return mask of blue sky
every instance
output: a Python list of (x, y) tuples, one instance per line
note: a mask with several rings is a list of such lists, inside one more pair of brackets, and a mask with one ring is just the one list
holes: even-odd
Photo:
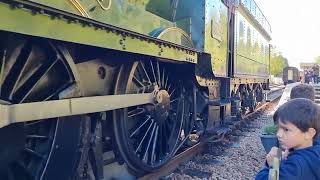
[(277, 49), (289, 60), (289, 65), (299, 67), (299, 62), (313, 62), (316, 56), (320, 56), (320, 0), (259, 0), (255, 0), (258, 5), (268, 20), (271, 25), (272, 31), (272, 39), (271, 44), (277, 47)]

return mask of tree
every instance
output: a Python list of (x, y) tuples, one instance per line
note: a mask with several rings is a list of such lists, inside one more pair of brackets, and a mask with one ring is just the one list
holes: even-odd
[(271, 49), (270, 60), (270, 74), (276, 76), (280, 76), (282, 73), (283, 68), (288, 66), (288, 62), (287, 58), (286, 58), (279, 52), (274, 48)]
[(315, 63), (320, 64), (320, 56), (317, 56), (315, 59)]

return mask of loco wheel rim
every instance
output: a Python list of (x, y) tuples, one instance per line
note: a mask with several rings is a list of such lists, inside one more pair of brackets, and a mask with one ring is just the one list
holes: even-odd
[(140, 62), (136, 62), (129, 66), (123, 66), (120, 72), (116, 86), (116, 93), (142, 93), (151, 92), (158, 89), (158, 94), (162, 92), (163, 99), (170, 99), (170, 105), (166, 104), (168, 109), (163, 110), (161, 114), (168, 114), (162, 116), (155, 112), (159, 109), (158, 104), (137, 106), (114, 111), (114, 128), (116, 141), (122, 156), (131, 170), (138, 174), (143, 174), (155, 170), (169, 161), (177, 151), (179, 146), (182, 142), (182, 134), (190, 132), (190, 125), (184, 120), (189, 118), (185, 112), (190, 110), (190, 106), (186, 103), (185, 99), (183, 83), (170, 79), (170, 76), (164, 65), (159, 62), (148, 61), (144, 63)]
[[(2, 101), (16, 104), (28, 102), (44, 101), (81, 95), (78, 89), (72, 67), (70, 60), (66, 60), (63, 53), (58, 48), (58, 46), (49, 41), (12, 34), (6, 34), (8, 42), (4, 40), (0, 50), (1, 60), (1, 69), (0, 73), (1, 81), (1, 88), (0, 97)], [(1, 171), (0, 177), (11, 180), (47, 179), (56, 178), (70, 178), (71, 174), (57, 167), (63, 163), (57, 162), (64, 155), (68, 155), (67, 150), (73, 149), (69, 152), (78, 153), (79, 140), (82, 138), (78, 135), (84, 131), (81, 121), (82, 117), (74, 116), (73, 117), (59, 118), (43, 121), (34, 121), (23, 123), (13, 124), (4, 128), (9, 128), (14, 127), (14, 131), (6, 134), (12, 136), (16, 133), (20, 134), (17, 139), (22, 143), (15, 146), (16, 155), (8, 160)], [(76, 172), (77, 157), (70, 155), (74, 157), (68, 159), (72, 162), (67, 164), (67, 171)], [(72, 127), (77, 129), (62, 141), (65, 130)], [(0, 150), (0, 155), (3, 156), (8, 149), (4, 149)], [(77, 142), (67, 143), (69, 139)], [(0, 129), (0, 132), (5, 133), (4, 129)], [(62, 170), (59, 174), (56, 170)]]

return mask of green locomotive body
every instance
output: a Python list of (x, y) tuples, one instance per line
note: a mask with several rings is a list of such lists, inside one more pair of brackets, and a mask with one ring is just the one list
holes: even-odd
[(264, 95), (268, 85), (270, 50), (269, 51), (270, 26), (253, 0), (231, 1), (227, 0), (56, 0), (0, 0), (0, 160), (0, 179), (21, 180), (46, 179), (92, 179), (113, 178), (105, 173), (116, 167), (136, 177), (156, 170), (165, 164), (184, 148), (190, 147), (194, 141), (198, 141), (204, 132), (215, 132), (216, 128), (255, 109), (258, 103), (264, 102)]

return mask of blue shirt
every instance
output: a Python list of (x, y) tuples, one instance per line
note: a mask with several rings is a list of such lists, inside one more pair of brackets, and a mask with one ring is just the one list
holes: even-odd
[(316, 145), (320, 145), (320, 136), (319, 136), (316, 138), (315, 139), (313, 144)]
[[(279, 179), (282, 180), (320, 180), (320, 146), (319, 141), (320, 143), (320, 138), (317, 138), (315, 141), (313, 146), (307, 148), (296, 150), (290, 152), (286, 160), (282, 160), (280, 166), (279, 171), (280, 171), (279, 175)], [(268, 180), (268, 176), (270, 167), (266, 166), (257, 174), (256, 179), (257, 180)]]

